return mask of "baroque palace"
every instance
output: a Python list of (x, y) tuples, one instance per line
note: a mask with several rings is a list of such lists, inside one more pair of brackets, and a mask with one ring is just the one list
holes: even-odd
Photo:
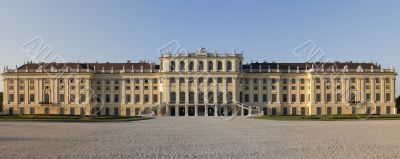
[(319, 115), (342, 114), (396, 114), (395, 103), (395, 85), (396, 73), (394, 68), (386, 69), (375, 63), (332, 62), (328, 63), (258, 63), (242, 64), (244, 54), (232, 53), (219, 54), (207, 52), (204, 48), (200, 48), (195, 53), (177, 54), (165, 53), (160, 56), (160, 64), (142, 62), (134, 63), (129, 62), (125, 63), (28, 63), (14, 69), (5, 68), (2, 74), (4, 85), (4, 107), (6, 114), (48, 114), (71, 115), (113, 115), (130, 116), (151, 113), (157, 116), (192, 116), (247, 115), (254, 113), (273, 115)]

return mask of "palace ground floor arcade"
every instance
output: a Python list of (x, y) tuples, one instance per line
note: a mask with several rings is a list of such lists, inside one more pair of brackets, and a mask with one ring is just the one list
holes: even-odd
[(157, 116), (246, 116), (250, 114), (279, 115), (330, 115), (353, 114), (396, 114), (397, 112), (394, 105), (374, 105), (359, 107), (338, 104), (332, 105), (311, 105), (307, 104), (301, 105), (271, 105), (248, 107), (240, 106), (240, 104), (191, 104), (171, 104), (162, 106), (158, 105), (151, 106), (147, 105), (105, 105), (101, 106), (85, 105), (5, 105), (4, 109), (4, 113), (10, 115), (39, 114), (68, 115), (101, 115), (130, 116), (147, 114), (151, 114)]

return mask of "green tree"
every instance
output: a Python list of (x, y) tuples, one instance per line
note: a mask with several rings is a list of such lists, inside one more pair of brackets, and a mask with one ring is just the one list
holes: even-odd
[(396, 105), (397, 111), (399, 114), (400, 106), (400, 97), (399, 95), (396, 99)]

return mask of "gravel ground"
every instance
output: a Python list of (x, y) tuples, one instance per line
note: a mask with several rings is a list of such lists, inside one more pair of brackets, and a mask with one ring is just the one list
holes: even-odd
[(162, 117), (151, 120), (116, 123), (76, 123), (54, 122), (0, 122), (0, 158), (400, 158), (400, 121), (277, 121), (250, 119), (239, 117), (229, 121), (216, 117)]

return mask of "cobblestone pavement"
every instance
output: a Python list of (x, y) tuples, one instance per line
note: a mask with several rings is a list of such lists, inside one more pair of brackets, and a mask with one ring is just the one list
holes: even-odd
[(0, 158), (400, 158), (400, 121), (275, 121), (250, 119), (239, 117), (228, 122), (218, 117), (161, 117), (151, 120), (116, 123), (76, 123), (54, 122), (0, 122)]

